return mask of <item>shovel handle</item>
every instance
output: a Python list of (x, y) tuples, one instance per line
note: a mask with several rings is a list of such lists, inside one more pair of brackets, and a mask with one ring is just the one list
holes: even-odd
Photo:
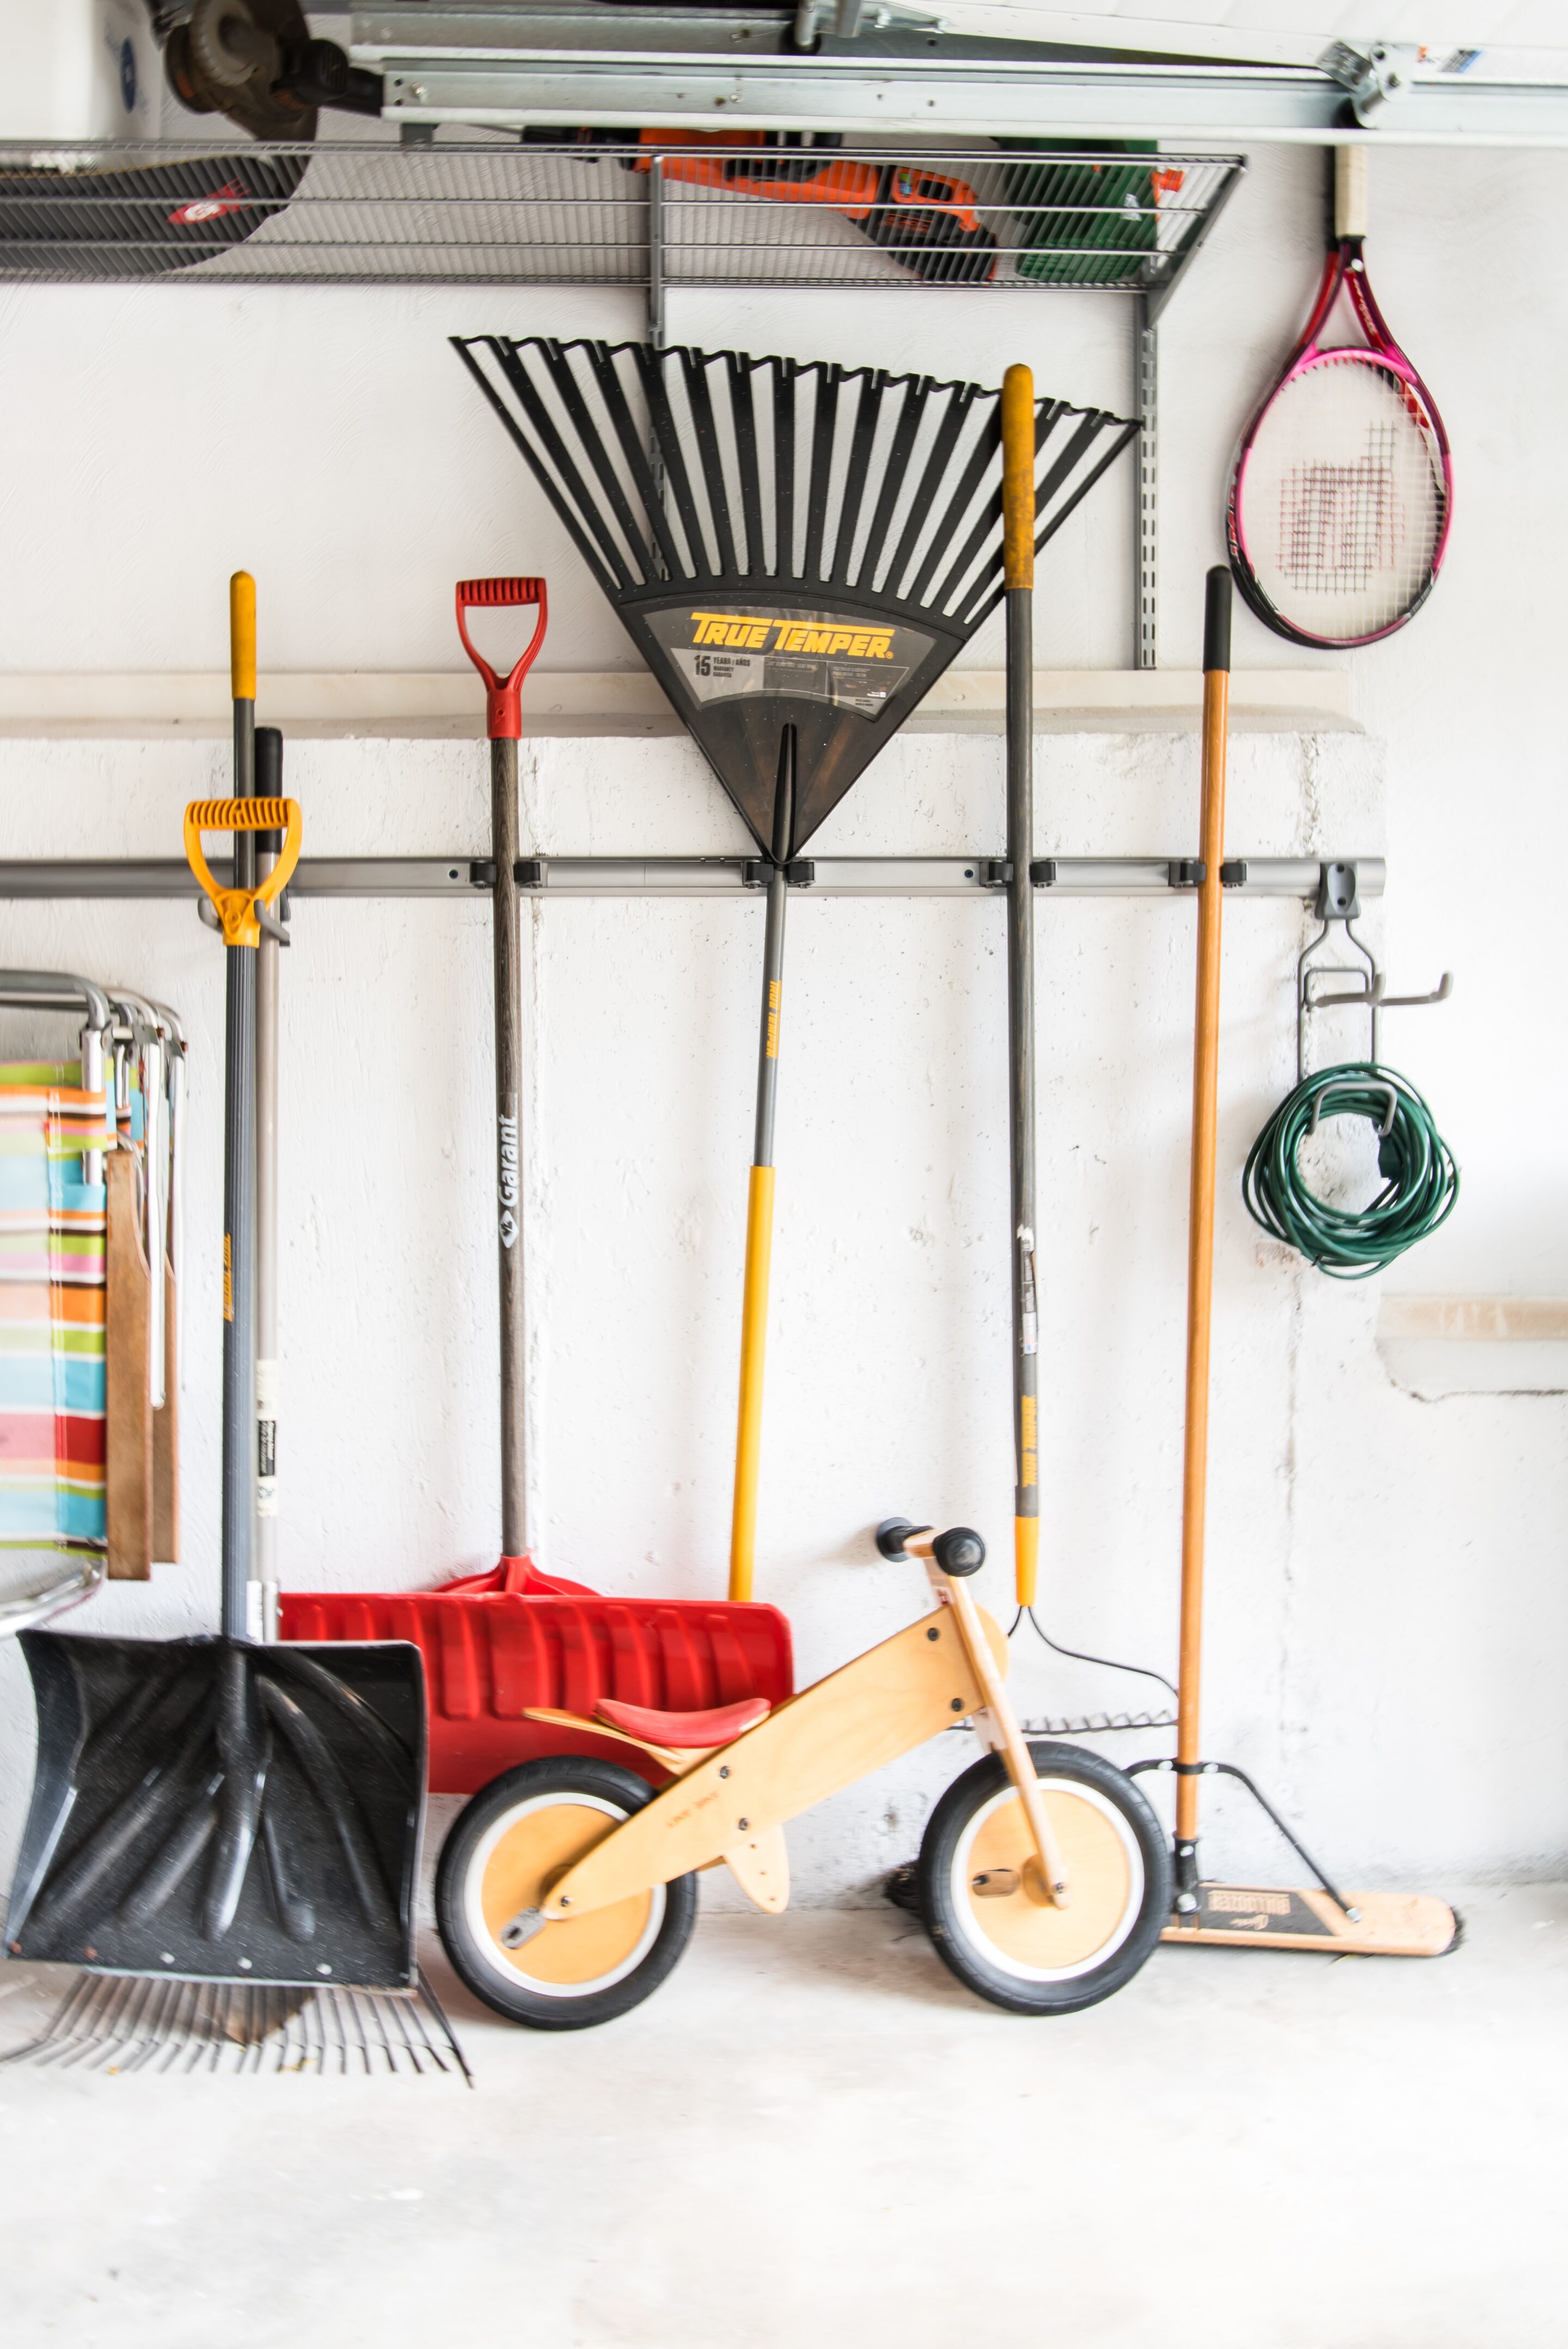
[[(217, 915), (225, 947), (259, 947), (262, 931), (256, 911), (259, 903), (270, 911), (295, 869), (302, 840), (302, 817), (298, 803), (291, 798), (223, 798), (189, 803), (184, 818), (184, 845), (189, 864)], [(283, 850), (271, 872), (257, 886), (223, 888), (217, 883), (208, 864), (201, 843), (203, 832), (280, 831), (284, 833)]]
[[(464, 647), (485, 684), (487, 694), (487, 735), (491, 740), (518, 740), (521, 733), (520, 699), (521, 684), (542, 644), (548, 620), (546, 581), (539, 576), (466, 580), (457, 584), (455, 595), (458, 628)], [(538, 614), (532, 637), (504, 680), (473, 645), (467, 629), (466, 614), (469, 608), (505, 608), (535, 606)]]

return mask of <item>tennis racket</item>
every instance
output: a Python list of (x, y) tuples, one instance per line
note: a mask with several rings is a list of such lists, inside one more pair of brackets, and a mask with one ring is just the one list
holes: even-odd
[[(1363, 247), (1366, 226), (1366, 149), (1358, 146), (1336, 150), (1334, 238), (1311, 316), (1275, 386), (1244, 429), (1233, 473), (1227, 512), (1230, 561), (1240, 592), (1255, 615), (1283, 637), (1312, 647), (1356, 647), (1376, 642), (1405, 625), (1429, 595), (1446, 550), (1452, 499), (1450, 452), (1443, 422), (1420, 377), (1390, 335), (1367, 280)], [(1324, 346), (1320, 341), (1342, 292), (1347, 293), (1366, 344)]]

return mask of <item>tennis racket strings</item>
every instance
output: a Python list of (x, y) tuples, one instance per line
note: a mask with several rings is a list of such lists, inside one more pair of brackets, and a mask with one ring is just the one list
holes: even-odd
[(1376, 637), (1400, 625), (1426, 595), (1434, 576), (1447, 514), (1448, 491), (1439, 431), (1418, 386), (1380, 353), (1353, 347), (1317, 353), (1287, 378), (1262, 415), (1238, 471), (1234, 512), (1238, 550), (1268, 603), (1291, 631), (1318, 641), (1346, 643)]

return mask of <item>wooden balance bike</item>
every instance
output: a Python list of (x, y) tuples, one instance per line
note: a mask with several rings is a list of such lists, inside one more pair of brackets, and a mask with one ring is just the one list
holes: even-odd
[(540, 2029), (576, 2028), (608, 2021), (642, 2002), (669, 1975), (694, 1930), (697, 1872), (724, 1863), (757, 1907), (779, 1914), (789, 1899), (784, 1823), (944, 1730), (968, 1720), (990, 1750), (947, 1789), (931, 1816), (917, 1864), (921, 1914), (940, 1957), (966, 1986), (1001, 2008), (1029, 2014), (1066, 2013), (1099, 2002), (1127, 1983), (1152, 1951), (1171, 1910), (1171, 1857), (1159, 1823), (1131, 1780), (1099, 1755), (1064, 1743), (1025, 1743), (1005, 1690), (1007, 1641), (966, 1588), (986, 1555), (980, 1536), (964, 1527), (940, 1533), (890, 1518), (876, 1532), (882, 1555), (924, 1559), (936, 1609), (775, 1709), (760, 1697), (696, 1713), (655, 1712), (602, 1698), (593, 1719), (541, 1708), (526, 1717), (624, 1748), (633, 1766), (573, 1753), (534, 1760), (498, 1776), (467, 1805), (444, 1846), (436, 1890), (439, 1932), (453, 1966), (473, 1992), (502, 2016)]

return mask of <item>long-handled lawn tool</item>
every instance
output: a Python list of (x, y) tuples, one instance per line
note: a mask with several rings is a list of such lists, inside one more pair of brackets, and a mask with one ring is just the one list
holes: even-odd
[(1002, 398), (1004, 578), (1006, 632), (1006, 812), (1009, 1106), (1014, 1439), (1016, 1469), (1015, 1525), (1016, 1597), (1019, 1609), (1031, 1609), (1037, 1596), (1038, 1538), (1037, 1371), (1038, 1315), (1036, 1263), (1036, 1217), (1033, 802), (1034, 393), (1030, 369), (1014, 365), (1005, 377)]
[[(463, 645), (486, 685), (486, 727), (490, 747), (493, 984), (494, 988), (496, 1204), (500, 1300), (501, 1515), (501, 1573), (523, 1568), (526, 1549), (525, 1393), (521, 1162), (521, 1086), (522, 1048), (519, 929), (518, 744), (521, 730), (520, 688), (543, 643), (549, 617), (545, 581), (524, 577), (459, 582), (456, 590), (457, 624)], [(524, 608), (537, 614), (529, 641), (503, 679), (476, 647), (469, 637), (466, 614), (475, 608)]]
[[(254, 1527), (255, 951), (298, 855), (301, 817), (293, 801), (253, 799), (254, 586), (241, 574), (233, 584), (236, 798), (194, 803), (186, 812), (186, 849), (227, 947), (222, 1637), (156, 1642), (31, 1630), (22, 1636), (38, 1708), (37, 1770), (5, 1929), (10, 1955), (83, 1963), (96, 1971), (248, 1984), (414, 1988), (413, 1896), (426, 1760), (423, 1685), (419, 1653), (407, 1644), (253, 1647), (246, 1637)], [(233, 881), (225, 887), (211, 874), (201, 846), (202, 832), (230, 833), (237, 842)], [(254, 876), (254, 835), (275, 828), (285, 835), (279, 861), (259, 886)]]
[[(1039, 1528), (1038, 1350), (1040, 1321), (1037, 1238), (1034, 937), (1033, 612), (1035, 403), (1031, 371), (1014, 365), (1005, 378), (1001, 405), (1006, 704), (1006, 859), (1010, 1206), (1012, 1428), (1016, 1469), (1014, 1534), (1016, 1612), (1012, 1633), (1026, 1620), (1051, 1653), (1078, 1663), (1171, 1685), (1157, 1672), (1063, 1646), (1047, 1633), (1037, 1614)], [(1033, 1722), (1026, 1727), (1048, 1734), (1083, 1734), (1167, 1725), (1173, 1715), (1102, 1712)], [(916, 1871), (907, 1864), (889, 1877), (887, 1896), (900, 1905), (913, 1905)]]
[[(547, 607), (542, 578), (467, 580), (456, 588), (459, 634), (485, 682), (490, 753), (492, 871), (487, 875), (493, 903), (496, 1202), (500, 1301), (502, 1553), (497, 1567), (421, 1592), (282, 1592), (278, 1618), (285, 1640), (392, 1637), (415, 1641), (426, 1659), (431, 1791), (472, 1795), (503, 1772), (546, 1753), (612, 1754), (605, 1733), (541, 1727), (538, 1709), (592, 1716), (600, 1699), (686, 1710), (757, 1700), (778, 1704), (794, 1689), (789, 1625), (779, 1609), (764, 1605), (604, 1598), (584, 1585), (540, 1571), (527, 1547), (524, 1410), (526, 1340), (522, 1179), (522, 1036), (518, 929), (520, 905), (518, 772), (521, 683), (543, 640)], [(504, 678), (471, 642), (466, 616), (476, 609), (535, 611), (531, 639)]]
[[(1177, 1754), (1175, 1760), (1136, 1764), (1130, 1775), (1173, 1768), (1176, 1775), (1175, 1912), (1164, 1937), (1171, 1940), (1408, 1956), (1439, 1956), (1454, 1946), (1460, 1930), (1452, 1909), (1432, 1896), (1339, 1891), (1246, 1774), (1233, 1764), (1201, 1759), (1200, 1715), (1216, 1154), (1223, 842), (1232, 601), (1231, 572), (1218, 565), (1208, 574), (1205, 621), (1202, 805), (1189, 1255), (1186, 1398)], [(1198, 1781), (1214, 1774), (1235, 1779), (1258, 1802), (1315, 1880), (1303, 1889), (1242, 1886), (1202, 1880), (1198, 1855)]]
[[(758, 842), (767, 901), (755, 1141), (749, 1191), (729, 1595), (743, 1601), (752, 1594), (774, 1183), (773, 1164), (787, 886), (810, 881), (799, 854), (811, 835), (923, 697), (1002, 595), (999, 394), (973, 384), (726, 352), (492, 337), (455, 338), (456, 347)], [(1136, 429), (1114, 416), (1047, 398), (1034, 408), (1033, 544), (1044, 545)]]

